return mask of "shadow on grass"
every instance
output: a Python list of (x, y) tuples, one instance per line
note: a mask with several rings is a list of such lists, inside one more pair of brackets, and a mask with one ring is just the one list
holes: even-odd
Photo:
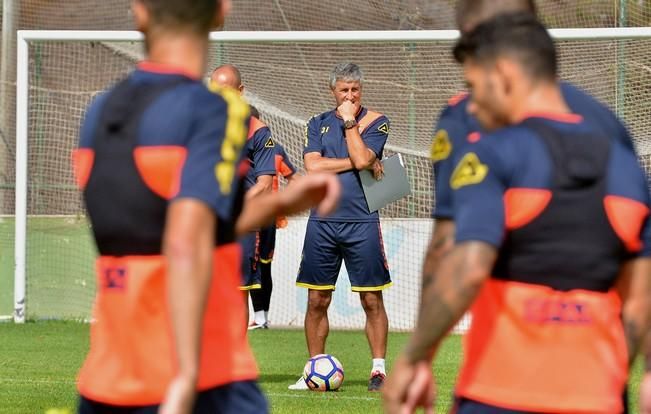
[(348, 386), (354, 385), (356, 386), (360, 386), (367, 387), (368, 385), (368, 379), (357, 379), (345, 378), (344, 380), (344, 384)]
[(289, 385), (296, 382), (298, 378), (298, 375), (280, 374), (264, 374), (259, 376), (258, 382), (263, 384), (276, 383), (281, 383)]

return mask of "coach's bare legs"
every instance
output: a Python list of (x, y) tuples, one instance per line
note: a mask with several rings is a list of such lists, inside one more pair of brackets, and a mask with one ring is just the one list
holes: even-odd
[(304, 323), (305, 329), (306, 340), (310, 357), (325, 353), (325, 345), (329, 330), (329, 323), (327, 313), (328, 308), (331, 302), (332, 294), (332, 290), (318, 290), (308, 289), (308, 305)]
[(388, 326), (388, 319), (384, 305), (382, 291), (373, 291), (371, 292), (360, 292), (360, 298), (362, 306), (366, 314), (366, 323), (365, 330), (373, 358), (385, 358), (387, 344)]

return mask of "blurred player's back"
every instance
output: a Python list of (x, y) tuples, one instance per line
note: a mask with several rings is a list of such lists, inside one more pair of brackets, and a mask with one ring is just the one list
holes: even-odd
[[(209, 187), (214, 178), (204, 177), (203, 172), (210, 171), (218, 160), (207, 152), (219, 153), (219, 139), (211, 145), (201, 140), (201, 134), (218, 134), (227, 122), (226, 117), (227, 102), (209, 91), (198, 81), (179, 74), (170, 74), (170, 69), (146, 63), (114, 89), (108, 92), (90, 108), (83, 129), (79, 152), (91, 157), (85, 185), (85, 198), (100, 256), (98, 263), (98, 298), (94, 311), (97, 321), (92, 331), (92, 347), (79, 379), (81, 393), (92, 399), (118, 405), (147, 405), (161, 402), (166, 388), (175, 372), (167, 307), (164, 302), (166, 285), (161, 253), (162, 239), (168, 200), (183, 197), (201, 197), (224, 214), (229, 211), (236, 216), (242, 202), (242, 188), (233, 188), (233, 196), (219, 201)], [(236, 358), (229, 352), (214, 352), (205, 355), (198, 386), (207, 388), (228, 383), (239, 377), (254, 379), (257, 375), (254, 361), (243, 335), (234, 328), (244, 319), (242, 301), (236, 289), (240, 282), (239, 250), (234, 243), (234, 220), (219, 222), (216, 235), (220, 247), (215, 252), (220, 268), (219, 289), (212, 287), (204, 324), (213, 327), (204, 334), (204, 349), (235, 349), (242, 354)], [(187, 135), (198, 124), (205, 126), (194, 135)], [(137, 341), (132, 335), (139, 332)]]
[[(133, 7), (139, 29), (145, 33), (149, 61), (141, 63), (137, 69), (95, 101), (89, 109), (82, 127), (79, 149), (75, 153), (77, 175), (85, 200), (100, 257), (96, 260), (97, 290), (89, 353), (79, 375), (80, 412), (86, 414), (109, 412), (133, 413), (160, 409), (160, 413), (265, 412), (267, 403), (255, 384), (257, 368), (244, 334), (244, 304), (236, 286), (240, 283), (240, 250), (235, 240), (235, 226), (243, 204), (243, 182), (239, 172), (248, 124), (248, 106), (232, 90), (212, 94), (200, 80), (204, 67), (209, 29), (222, 18), (221, 3), (210, 0), (137, 0)], [(247, 394), (246, 404), (236, 395)]]

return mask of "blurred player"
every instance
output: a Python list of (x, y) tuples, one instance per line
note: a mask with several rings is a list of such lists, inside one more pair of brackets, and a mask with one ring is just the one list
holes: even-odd
[[(431, 157), (434, 166), (435, 190), (435, 203), (432, 216), (437, 220), (434, 232), (425, 260), (425, 267), (433, 270), (438, 259), (453, 246), (454, 238), (454, 224), (452, 190), (449, 184), (449, 180), (459, 154), (465, 146), (472, 144), (481, 128), (475, 117), (468, 113), (467, 107), (470, 100), (468, 94), (462, 93), (451, 98), (441, 114), (437, 123), (431, 150)], [(580, 114), (588, 121), (597, 123), (608, 136), (621, 141), (632, 148), (632, 141), (626, 128), (607, 107), (583, 91), (566, 82), (561, 82), (560, 86), (565, 100), (573, 112)], [(457, 4), (457, 25), (462, 32), (470, 31), (479, 23), (502, 13), (519, 12), (529, 12), (535, 15), (535, 6), (533, 0), (459, 0)], [(426, 279), (422, 284), (429, 283)]]
[(474, 144), (465, 148), (450, 178), (455, 201), (456, 243), (424, 285), (424, 291), (416, 329), (390, 375), (384, 391), (387, 413), (413, 412), (417, 406), (432, 407), (434, 395), (431, 362), (442, 338), (472, 304), (473, 323), (466, 337), (464, 360), (456, 388), (456, 413), (622, 413), (622, 396), (630, 367), (649, 323), (651, 308), (650, 260), (639, 256), (649, 240), (642, 244), (643, 226), (648, 225), (649, 199), (645, 176), (629, 143), (608, 137), (598, 124), (571, 112), (558, 84), (555, 47), (544, 26), (528, 13), (499, 16), (464, 35), (455, 48), (455, 58), (464, 65), (464, 75), (473, 95), (467, 107), (484, 128), (497, 131), (475, 137)]
[[(454, 224), (452, 192), (449, 182), (456, 161), (465, 146), (471, 145), (481, 128), (474, 116), (468, 113), (467, 109), (469, 98), (465, 92), (451, 98), (441, 114), (436, 126), (431, 152), (434, 167), (435, 189), (435, 203), (433, 213), (436, 223), (430, 244), (426, 254), (424, 268), (428, 269), (423, 275), (423, 285), (429, 283), (428, 277), (434, 273), (438, 260), (450, 250), (453, 245), (455, 228)], [(566, 82), (560, 84), (565, 101), (575, 113), (582, 115), (588, 121), (596, 123), (608, 136), (621, 141), (632, 148), (632, 141), (626, 128), (606, 106), (581, 90)], [(457, 24), (462, 33), (470, 31), (479, 23), (502, 13), (527, 12), (536, 14), (534, 0), (458, 0), (456, 14)]]
[(200, 81), (205, 68), (209, 29), (220, 26), (231, 2), (227, 0), (137, 0), (132, 4), (137, 27), (145, 34), (147, 61), (90, 105), (81, 129), (80, 146), (74, 154), (76, 176), (83, 193), (100, 257), (96, 260), (97, 292), (91, 329), (90, 350), (78, 377), (79, 413), (258, 413), (267, 411), (265, 399), (256, 384), (257, 368), (245, 336), (244, 303), (238, 289), (241, 280), (239, 247), (234, 236), (271, 221), (279, 213), (293, 213), (322, 201), (319, 209), (323, 213), (335, 208), (339, 181), (333, 176), (312, 176), (279, 195), (261, 196), (246, 204), (241, 214), (243, 198), (242, 159), (248, 124), (248, 107), (233, 90), (211, 93)]
[[(275, 249), (276, 233), (276, 228), (281, 229), (287, 226), (287, 219), (283, 216), (279, 216), (273, 225), (263, 228), (260, 232), (259, 264), (261, 279), (261, 289), (251, 290), (251, 300), (254, 312), (254, 317), (248, 329), (251, 330), (268, 328), (268, 315), (270, 307), (270, 302), (273, 286), (271, 271), (271, 266)], [(279, 187), (279, 178), (282, 177), (290, 184), (295, 178), (296, 169), (291, 162), (284, 149), (280, 144), (276, 142), (275, 147), (275, 162), (276, 176), (273, 177), (273, 191), (278, 191)]]
[[(307, 172), (330, 172), (337, 173), (343, 188), (342, 201), (337, 211), (327, 218), (320, 218), (312, 214), (308, 221), (297, 285), (308, 289), (308, 304), (305, 320), (305, 330), (309, 356), (325, 353), (325, 345), (329, 330), (329, 325), (327, 312), (343, 258), (348, 273), (352, 290), (359, 293), (362, 306), (366, 315), (366, 332), (373, 359), (368, 391), (378, 391), (385, 378), (385, 361), (388, 321), (381, 291), (390, 286), (391, 282), (384, 250), (378, 213), (369, 211), (360, 182), (359, 170), (374, 169), (379, 165), (389, 132), (389, 121), (387, 117), (362, 106), (362, 72), (357, 65), (350, 63), (341, 63), (334, 68), (330, 77), (330, 88), (336, 103), (336, 108), (311, 118), (307, 124), (304, 153), (304, 161)], [(307, 384), (301, 379), (289, 389), (307, 389)], [(375, 170), (376, 176), (382, 171)]]
[[(276, 174), (275, 163), (275, 143), (270, 130), (257, 116), (251, 116), (248, 135), (245, 149), (249, 167), (245, 180), (246, 200), (250, 199), (266, 193), (270, 193), (273, 185), (273, 180)], [(240, 238), (243, 252), (243, 280), (240, 288), (244, 293), (245, 301), (248, 305), (248, 291), (261, 289), (260, 246), (261, 229), (256, 229)], [(211, 82), (221, 87), (230, 87), (237, 90), (241, 95), (244, 91), (244, 87), (239, 69), (235, 65), (225, 64), (216, 68), (211, 75)], [(247, 304), (245, 322), (248, 324), (249, 317)]]

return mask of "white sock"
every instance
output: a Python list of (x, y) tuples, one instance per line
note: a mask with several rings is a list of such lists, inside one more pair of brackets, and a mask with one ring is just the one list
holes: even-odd
[(373, 358), (372, 361), (372, 366), (371, 375), (375, 372), (379, 372), (385, 375), (386, 375), (385, 360), (384, 358)]
[(269, 312), (268, 311), (264, 311), (264, 314), (265, 322), (268, 322), (269, 321), (269, 317), (268, 316)]
[(263, 325), (266, 321), (265, 312), (263, 311), (255, 311), (254, 316), (254, 322), (258, 325)]

